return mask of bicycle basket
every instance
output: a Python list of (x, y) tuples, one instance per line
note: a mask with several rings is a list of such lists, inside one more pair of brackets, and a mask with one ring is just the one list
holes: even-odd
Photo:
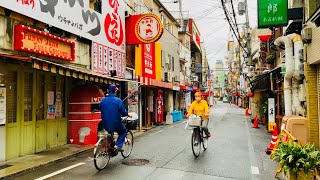
[(199, 117), (192, 117), (190, 116), (188, 120), (188, 126), (195, 127), (201, 126), (201, 118)]
[(125, 126), (127, 130), (136, 130), (137, 128), (137, 120), (128, 120), (125, 122)]

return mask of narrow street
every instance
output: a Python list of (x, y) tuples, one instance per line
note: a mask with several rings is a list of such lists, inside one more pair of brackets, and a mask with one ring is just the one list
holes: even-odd
[(146, 179), (154, 180), (199, 179), (203, 180), (208, 179), (263, 179), (268, 180), (273, 179), (277, 167), (277, 163), (271, 161), (264, 151), (268, 145), (271, 135), (266, 133), (266, 131), (261, 125), (259, 130), (251, 128), (252, 124), (248, 118), (244, 116), (244, 110), (233, 105), (226, 103), (218, 102), (211, 111), (209, 128), (213, 136), (209, 141), (209, 145), (207, 151), (201, 153), (200, 157), (195, 159), (192, 153), (190, 142), (191, 136), (191, 130), (185, 130), (185, 121), (168, 126), (158, 127), (149, 131), (135, 140), (133, 152), (129, 159), (147, 159), (149, 163), (142, 166), (128, 166), (122, 164), (123, 160), (121, 155), (111, 159), (108, 166), (102, 171), (97, 171), (94, 166), (92, 159), (92, 153), (87, 153), (75, 158), (49, 165), (14, 178), (19, 180), (34, 179), (106, 179), (110, 180), (133, 179), (139, 180)]

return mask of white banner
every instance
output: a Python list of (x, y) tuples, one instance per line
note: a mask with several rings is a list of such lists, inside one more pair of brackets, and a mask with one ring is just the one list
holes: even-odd
[(101, 9), (101, 13), (94, 10), (89, 7), (89, 0), (0, 0), (0, 6), (40, 21), (50, 25), (80, 36), (109, 47), (125, 54), (125, 6), (123, 0), (114, 0), (102, 1)]
[(274, 123), (275, 121), (275, 99), (273, 98), (268, 98), (268, 121), (269, 123), (272, 122)]

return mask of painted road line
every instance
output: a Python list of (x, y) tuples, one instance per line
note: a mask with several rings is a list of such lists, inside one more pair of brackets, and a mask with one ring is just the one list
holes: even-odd
[(251, 173), (255, 175), (259, 175), (260, 173), (259, 172), (259, 168), (255, 166), (251, 166)]
[(150, 136), (152, 136), (159, 133), (164, 132), (161, 130), (159, 131), (158, 131), (149, 135)]
[(42, 177), (35, 179), (36, 180), (44, 180), (57, 175), (69, 170), (85, 164), (86, 163), (81, 162), (81, 163), (76, 164), (65, 168), (52, 173)]

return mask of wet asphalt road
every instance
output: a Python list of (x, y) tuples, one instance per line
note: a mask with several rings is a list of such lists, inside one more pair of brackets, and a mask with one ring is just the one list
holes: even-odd
[[(244, 116), (244, 110), (233, 105), (226, 103), (218, 102), (210, 112), (210, 118), (209, 129), (213, 135), (209, 140), (209, 145), (207, 151), (201, 153), (200, 157), (195, 159), (192, 153), (191, 146), (191, 130), (185, 130), (185, 121), (176, 123), (172, 125), (160, 126), (145, 133), (141, 136), (135, 139), (133, 152), (128, 159), (134, 159), (138, 158), (150, 160), (149, 164), (141, 166), (129, 166), (121, 164), (124, 161), (121, 155), (111, 159), (107, 167), (101, 171), (96, 170), (92, 160), (93, 152), (88, 153), (60, 162), (46, 166), (40, 168), (13, 178), (13, 179), (24, 180), (41, 178), (49, 174), (57, 173), (48, 179), (82, 179), (131, 180), (191, 180), (195, 179), (208, 180), (243, 179), (243, 180), (256, 179), (268, 180), (273, 179), (277, 167), (277, 163), (271, 161), (269, 157), (265, 154), (264, 150), (270, 143), (271, 134), (266, 133), (265, 128), (260, 126), (260, 129), (253, 129), (250, 119)], [(61, 173), (61, 169), (70, 167), (70, 169)]]

